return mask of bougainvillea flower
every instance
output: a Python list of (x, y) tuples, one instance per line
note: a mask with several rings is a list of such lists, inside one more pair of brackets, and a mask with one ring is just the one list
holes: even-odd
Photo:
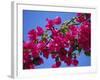
[(32, 51), (32, 56), (35, 57), (39, 57), (39, 53), (40, 49), (39, 51), (37, 44), (34, 44)]
[(61, 61), (65, 61), (66, 59), (66, 54), (68, 53), (65, 54), (61, 52), (59, 53), (59, 57)]
[(53, 20), (47, 18), (46, 20), (47, 22), (46, 26), (45, 26), (47, 30), (51, 30), (54, 25)]
[(48, 49), (44, 49), (43, 52), (43, 56), (48, 59), (50, 51)]
[(79, 62), (77, 61), (79, 60), (74, 59), (73, 61), (72, 59), (72, 64), (75, 66), (77, 66)]
[(67, 45), (70, 44), (68, 45), (73, 46), (75, 42), (74, 41), (76, 37), (74, 34), (73, 36), (71, 32), (66, 32), (66, 35), (65, 40), (67, 41)]
[(85, 15), (81, 14), (83, 13), (78, 13), (77, 16), (78, 16), (76, 20), (78, 22), (84, 22), (86, 19)]
[(52, 32), (52, 36), (58, 36), (59, 35), (59, 31), (55, 29), (52, 29), (51, 32)]
[(78, 27), (74, 25), (70, 25), (69, 28), (70, 31), (73, 36), (77, 37), (77, 36), (79, 32)]
[(24, 63), (23, 65), (23, 69), (34, 69), (35, 67), (36, 66), (32, 63)]
[(86, 19), (86, 20), (91, 18), (91, 13), (85, 13)]
[(58, 62), (57, 62), (51, 66), (53, 67), (51, 68), (55, 68), (60, 67), (61, 63), (59, 60)]
[(39, 56), (38, 60), (37, 60), (39, 65), (44, 63), (43, 59), (40, 57)]
[(31, 57), (29, 53), (25, 53), (24, 51), (23, 56), (23, 68), (26, 69), (33, 69), (35, 67), (32, 60), (31, 61)]
[(71, 57), (67, 57), (65, 61), (64, 61), (69, 67), (72, 63), (72, 58)]
[(56, 19), (53, 20), (53, 23), (57, 25), (61, 24), (61, 17), (58, 16), (54, 18)]
[(41, 57), (37, 57), (33, 59), (33, 62), (35, 65), (39, 65), (44, 63), (43, 59)]
[(23, 59), (25, 60), (23, 60), (25, 64), (26, 61), (24, 61), (30, 59), (30, 56), (28, 52), (26, 54), (24, 51), (23, 55)]
[(33, 42), (29, 41), (27, 41), (23, 43), (23, 48), (26, 49), (32, 49), (33, 47)]
[(58, 15), (57, 17), (54, 18), (56, 19), (47, 19), (49, 18), (46, 19), (48, 23), (47, 22), (46, 28), (47, 30), (51, 30), (54, 26), (54, 25), (58, 25), (61, 24), (61, 19)]
[(55, 44), (55, 41), (50, 41), (49, 46), (48, 46), (50, 51), (58, 51), (60, 48), (58, 43), (56, 42)]
[(44, 30), (39, 26), (37, 26), (37, 33), (40, 37), (44, 32)]
[(28, 32), (28, 36), (30, 40), (36, 40), (37, 39), (37, 35), (36, 30), (33, 29)]
[(51, 56), (54, 60), (57, 56), (57, 54), (51, 54)]
[(42, 51), (43, 50), (45, 49), (43, 48), (47, 47), (45, 45), (47, 44), (43, 41), (39, 41), (37, 45), (37, 48)]
[(90, 35), (91, 29), (89, 24), (88, 26), (87, 22), (85, 25), (85, 23), (80, 27), (79, 40), (78, 38), (79, 46), (79, 47), (83, 48), (85, 51), (90, 50), (91, 44), (91, 33)]
[(89, 19), (90, 19), (91, 14), (89, 12), (88, 14), (86, 13), (82, 14), (84, 13), (77, 13), (77, 17), (76, 21), (79, 22), (83, 22)]

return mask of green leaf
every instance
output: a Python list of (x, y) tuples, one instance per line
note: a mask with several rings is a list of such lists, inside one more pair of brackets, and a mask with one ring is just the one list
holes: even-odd
[(68, 33), (68, 26), (63, 25), (63, 27), (62, 25), (60, 30), (64, 35), (67, 31)]
[(78, 48), (79, 53), (80, 53), (82, 49), (80, 48)]
[(35, 65), (39, 65), (38, 60), (40, 58), (37, 58), (39, 57), (35, 58), (34, 57), (33, 62)]
[(48, 35), (49, 34), (44, 33), (46, 34), (43, 34), (41, 37), (43, 42), (44, 41), (47, 39)]
[(89, 52), (85, 52), (86, 57), (87, 56), (91, 56), (91, 53)]

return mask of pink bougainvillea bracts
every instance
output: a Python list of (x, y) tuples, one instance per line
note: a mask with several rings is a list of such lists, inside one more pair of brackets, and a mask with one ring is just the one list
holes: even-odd
[[(80, 54), (80, 53), (83, 49), (85, 55), (88, 56), (92, 55), (91, 54), (91, 14), (87, 13), (78, 13), (76, 17), (71, 19), (72, 20), (68, 21), (62, 22), (62, 20), (60, 16), (58, 16), (53, 19), (48, 18), (46, 19), (47, 23), (46, 25), (45, 23), (45, 29), (39, 26), (36, 27), (36, 29), (31, 29), (28, 33), (28, 41), (24, 41), (23, 44), (23, 69), (32, 69), (37, 68), (35, 67), (44, 63), (44, 59), (42, 58), (48, 59), (50, 55), (51, 57), (51, 58), (55, 60), (55, 64), (54, 62), (51, 66), (53, 68), (57, 68), (61, 66), (62, 64), (62, 62), (66, 64), (66, 66), (78, 66), (79, 62), (77, 58)], [(76, 49), (78, 52), (78, 54), (75, 53)], [(42, 56), (43, 56), (44, 57), (40, 57)]]

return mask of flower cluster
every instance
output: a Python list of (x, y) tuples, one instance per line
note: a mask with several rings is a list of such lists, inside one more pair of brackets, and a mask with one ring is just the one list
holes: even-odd
[[(53, 19), (49, 19), (49, 18), (46, 19), (47, 23), (45, 27), (47, 29), (45, 30), (39, 26), (36, 27), (36, 29), (33, 29), (28, 32), (28, 36), (29, 40), (23, 42), (23, 69), (32, 69), (37, 68), (35, 67), (44, 63), (43, 58), (42, 59), (41, 54), (44, 58), (48, 59), (50, 55), (55, 61), (55, 63), (50, 67), (55, 68), (60, 67), (63, 61), (66, 65), (67, 66), (78, 66), (79, 62), (77, 59), (77, 58), (80, 54), (81, 50), (84, 50), (84, 53), (89, 56), (90, 56), (91, 52), (91, 28), (90, 21), (91, 15), (88, 13), (78, 13), (76, 17), (71, 19), (72, 20), (68, 21), (62, 22), (61, 17), (58, 16)], [(78, 51), (78, 53), (75, 53), (75, 51)], [(58, 27), (55, 27), (56, 26)]]

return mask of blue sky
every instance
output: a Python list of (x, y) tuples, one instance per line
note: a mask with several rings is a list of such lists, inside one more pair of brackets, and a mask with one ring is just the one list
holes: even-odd
[[(34, 29), (36, 29), (37, 26), (41, 26), (44, 30), (45, 28), (45, 26), (47, 22), (46, 23), (46, 18), (54, 19), (56, 16), (60, 16), (62, 20), (63, 23), (65, 20), (69, 20), (77, 15), (75, 14), (77, 13), (69, 12), (58, 12), (44, 11), (39, 11), (27, 10), (23, 10), (23, 37), (24, 41), (28, 40), (27, 34), (29, 30)], [(83, 52), (80, 53), (82, 53), (78, 59), (79, 61), (79, 66), (90, 66), (91, 64), (91, 58), (87, 56), (85, 56)], [(49, 55), (49, 59), (47, 59), (43, 58), (45, 63), (39, 66), (36, 67), (38, 68), (47, 68), (51, 67), (51, 65), (55, 62)], [(63, 62), (61, 66), (64, 67), (66, 66)]]

